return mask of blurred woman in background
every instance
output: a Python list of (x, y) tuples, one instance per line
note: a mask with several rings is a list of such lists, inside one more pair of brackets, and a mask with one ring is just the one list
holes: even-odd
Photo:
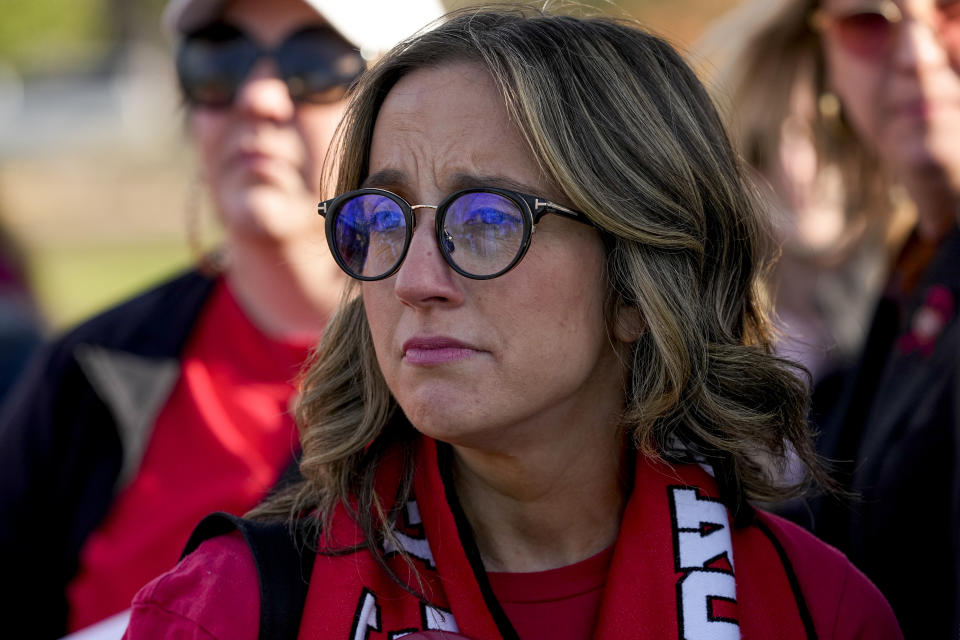
[[(840, 400), (825, 415), (815, 416), (823, 429), (821, 452), (844, 462), (841, 478), (863, 497), (851, 505), (826, 502), (818, 512), (814, 530), (846, 552), (888, 596), (907, 636), (954, 637), (960, 629), (958, 611), (960, 488), (960, 414), (958, 408), (960, 329), (957, 312), (960, 289), (960, 232), (957, 228), (960, 199), (960, 3), (955, 0), (831, 0), (771, 3), (747, 2), (714, 35), (715, 41), (741, 39), (736, 53), (722, 66), (732, 72), (718, 83), (718, 93), (729, 93), (742, 151), (775, 188), (803, 226), (804, 202), (820, 202), (841, 213), (836, 232), (864, 238), (867, 246), (883, 247), (883, 239), (899, 235), (890, 223), (891, 195), (897, 188), (908, 196), (917, 220), (902, 247), (888, 263), (886, 279), (856, 371), (846, 378)], [(780, 285), (785, 290), (806, 286), (785, 268)], [(803, 180), (798, 180), (796, 147), (807, 146)]]
[[(364, 71), (366, 60), (439, 15), (439, 5), (430, 1), (408, 3), (281, 0), (267, 4), (253, 0), (175, 0), (166, 8), (165, 21), (178, 36), (177, 69), (188, 110), (189, 129), (197, 146), (201, 176), (225, 233), (220, 260), (213, 268), (195, 269), (95, 318), (63, 336), (37, 360), (0, 419), (0, 544), (7, 579), (17, 587), (3, 605), (6, 620), (30, 625), (28, 637), (57, 637), (127, 608), (136, 589), (175, 562), (190, 531), (202, 515), (218, 509), (241, 513), (254, 506), (278, 481), (298, 450), (293, 421), (288, 412), (300, 364), (320, 336), (340, 294), (343, 276), (325, 251), (323, 227), (311, 213), (320, 194), (320, 166), (343, 110), (345, 93)], [(22, 619), (37, 601), (46, 604), (43, 618)]]
[(844, 120), (837, 98), (827, 85), (818, 33), (807, 25), (811, 3), (773, 0), (766, 2), (746, 2), (710, 28), (695, 49), (695, 59), (727, 121), (733, 142), (767, 191), (782, 252), (771, 273), (771, 294), (777, 305), (778, 351), (803, 362), (819, 386), (833, 390), (833, 376), (841, 374), (854, 363), (865, 338), (869, 317), (880, 293), (887, 261), (899, 247), (913, 219), (912, 208), (884, 177), (875, 155), (860, 144)]

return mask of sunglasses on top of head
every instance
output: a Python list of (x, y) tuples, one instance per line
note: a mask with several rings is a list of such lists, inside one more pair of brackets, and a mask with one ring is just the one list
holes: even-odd
[(295, 102), (332, 103), (342, 99), (350, 85), (357, 80), (365, 68), (365, 62), (359, 52), (330, 27), (312, 26), (295, 32), (274, 49), (265, 49), (241, 30), (227, 23), (214, 23), (188, 34), (179, 44), (176, 59), (178, 77), (186, 99), (191, 105), (218, 108), (228, 107), (233, 101), (239, 88), (259, 60), (268, 59), (273, 61), (277, 73), (287, 86), (291, 99)]
[[(878, 57), (888, 51), (901, 24), (906, 20), (899, 6), (891, 0), (873, 0), (834, 12), (819, 8), (810, 15), (810, 24), (817, 32), (830, 33), (843, 48), (856, 56), (868, 59)], [(929, 26), (950, 46), (960, 44), (960, 0), (937, 0), (933, 21)]]
[(482, 280), (498, 277), (516, 266), (526, 253), (537, 224), (545, 214), (552, 213), (592, 226), (592, 222), (583, 214), (541, 198), (501, 188), (469, 188), (452, 193), (437, 205), (411, 205), (398, 195), (386, 190), (368, 188), (348, 192), (318, 205), (318, 212), (324, 217), (328, 245), (337, 263), (349, 276), (362, 281), (381, 280), (394, 274), (400, 267), (410, 246), (417, 219), (415, 211), (422, 208), (435, 210), (435, 236), (443, 258), (454, 271), (468, 278)]

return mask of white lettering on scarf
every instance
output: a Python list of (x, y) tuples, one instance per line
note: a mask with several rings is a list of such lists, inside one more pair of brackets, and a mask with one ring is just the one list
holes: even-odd
[[(351, 640), (369, 640), (370, 630), (379, 632), (381, 627), (380, 608), (373, 593), (365, 589), (358, 604), (355, 624), (351, 634)], [(421, 603), (420, 607), (422, 630), (431, 630), (457, 632), (458, 628), (451, 612)], [(415, 634), (419, 630), (411, 629), (387, 632), (388, 640), (394, 640)]]
[(424, 623), (424, 628), (428, 630), (435, 630), (457, 632), (458, 628), (451, 612), (441, 609), (421, 604), (421, 613)]
[[(420, 559), (431, 569), (436, 568), (430, 547), (426, 537), (415, 537), (393, 528), (393, 535), (400, 548), (389, 538), (384, 539), (384, 554), (397, 553), (401, 549), (411, 556)], [(417, 503), (413, 501), (407, 502), (405, 524), (409, 527), (416, 527), (422, 524)]]
[[(395, 526), (392, 532), (397, 544), (389, 539), (384, 540), (384, 550), (385, 554), (398, 553), (401, 549), (406, 553), (422, 561), (431, 569), (435, 569), (435, 563), (425, 534), (413, 535), (400, 531)], [(366, 629), (380, 630), (379, 607), (373, 594), (365, 590), (364, 597), (370, 600), (362, 600), (358, 605), (358, 624), (351, 640), (365, 640), (369, 635)], [(420, 608), (422, 630), (432, 630), (458, 632), (458, 627), (451, 612), (421, 603)], [(409, 530), (419, 528), (422, 524), (418, 504), (412, 500), (407, 503), (403, 525)], [(387, 637), (394, 640), (413, 634), (415, 630), (406, 629), (388, 632)], [(371, 608), (376, 611), (375, 623), (362, 626)], [(367, 635), (359, 635), (362, 630)]]
[(736, 598), (732, 545), (726, 509), (721, 501), (701, 496), (696, 488), (684, 487), (669, 487), (676, 570), (685, 573), (678, 581), (680, 600), (678, 614), (679, 636), (685, 640), (736, 640), (740, 638), (739, 626), (735, 620), (724, 618), (714, 613), (713, 607), (722, 601), (735, 602)]
[(381, 628), (380, 609), (377, 604), (375, 594), (364, 588), (358, 606), (353, 629), (351, 633), (352, 640), (367, 640), (371, 630), (379, 632)]

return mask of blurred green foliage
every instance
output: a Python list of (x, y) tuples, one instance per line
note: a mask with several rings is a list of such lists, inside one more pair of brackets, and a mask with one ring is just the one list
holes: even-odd
[(118, 41), (131, 36), (154, 39), (160, 36), (159, 17), (167, 0), (2, 0), (0, 7), (0, 62), (11, 65), (24, 75), (90, 68), (102, 60), (103, 56)]
[(103, 309), (108, 308), (165, 279), (175, 272), (187, 268), (195, 262), (185, 242), (178, 240), (159, 242), (143, 239), (128, 245), (83, 246), (79, 247), (43, 246), (34, 248), (29, 257), (31, 280), (38, 303), (51, 331), (56, 332), (71, 326)]
[(69, 66), (69, 59), (79, 51), (102, 49), (108, 36), (108, 24), (103, 18), (107, 0), (3, 0), (4, 4), (0, 21), (0, 57), (24, 72), (58, 66)]

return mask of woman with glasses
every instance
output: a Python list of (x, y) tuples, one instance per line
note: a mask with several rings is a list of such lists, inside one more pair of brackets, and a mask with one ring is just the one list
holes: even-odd
[[(766, 227), (708, 97), (689, 69), (668, 45), (636, 27), (606, 19), (576, 19), (516, 8), (468, 10), (394, 50), (360, 80), (341, 133), (336, 197), (319, 203), (332, 255), (354, 284), (325, 333), (299, 402), (303, 479), (259, 507), (248, 522), (233, 520), (250, 542), (234, 533), (191, 543), (197, 550), (137, 594), (128, 639), (208, 632), (212, 638), (254, 638), (276, 588), (303, 587), (301, 638), (715, 638), (900, 637), (890, 610), (875, 588), (840, 555), (797, 527), (755, 509), (750, 503), (799, 489), (771, 484), (762, 462), (783, 462), (787, 445), (822, 479), (805, 428), (806, 389), (793, 365), (771, 354), (766, 318), (756, 285)], [(302, 561), (276, 577), (281, 542), (261, 544), (269, 527), (294, 536)], [(301, 614), (288, 598), (285, 619)]]
[[(298, 451), (294, 422), (288, 411), (300, 365), (320, 335), (339, 297), (344, 277), (326, 251), (322, 225), (313, 212), (321, 194), (319, 168), (346, 104), (344, 96), (371, 58), (440, 15), (439, 3), (322, 0), (230, 1), (173, 0), (165, 11), (166, 26), (176, 34), (176, 64), (186, 109), (187, 127), (196, 146), (200, 176), (224, 234), (218, 258), (90, 321), (60, 339), (35, 366), (0, 420), (0, 537), (5, 575), (16, 591), (5, 602), (6, 619), (29, 627), (20, 637), (58, 637), (128, 608), (133, 594), (148, 581), (174, 564), (195, 523), (213, 509), (242, 513), (254, 506), (280, 479)], [(45, 616), (27, 618), (37, 601), (47, 603)]]
[(915, 211), (915, 222), (899, 252), (893, 254), (859, 361), (833, 410), (816, 417), (823, 431), (819, 449), (840, 462), (840, 480), (860, 495), (850, 503), (828, 500), (814, 512), (814, 530), (849, 556), (887, 595), (908, 637), (956, 637), (960, 629), (960, 474), (960, 429), (958, 363), (960, 359), (960, 322), (956, 321), (960, 291), (960, 233), (957, 229), (960, 191), (960, 3), (956, 0), (823, 0), (815, 2), (750, 3), (714, 34), (741, 37), (740, 52), (729, 61), (736, 77), (717, 88), (734, 98), (730, 112), (735, 118), (763, 112), (763, 126), (743, 124), (745, 153), (766, 149), (758, 168), (769, 176), (789, 153), (776, 131), (799, 127), (815, 150), (816, 163), (811, 164), (811, 185), (837, 180), (843, 204), (869, 227), (890, 231), (887, 217), (899, 192)]

